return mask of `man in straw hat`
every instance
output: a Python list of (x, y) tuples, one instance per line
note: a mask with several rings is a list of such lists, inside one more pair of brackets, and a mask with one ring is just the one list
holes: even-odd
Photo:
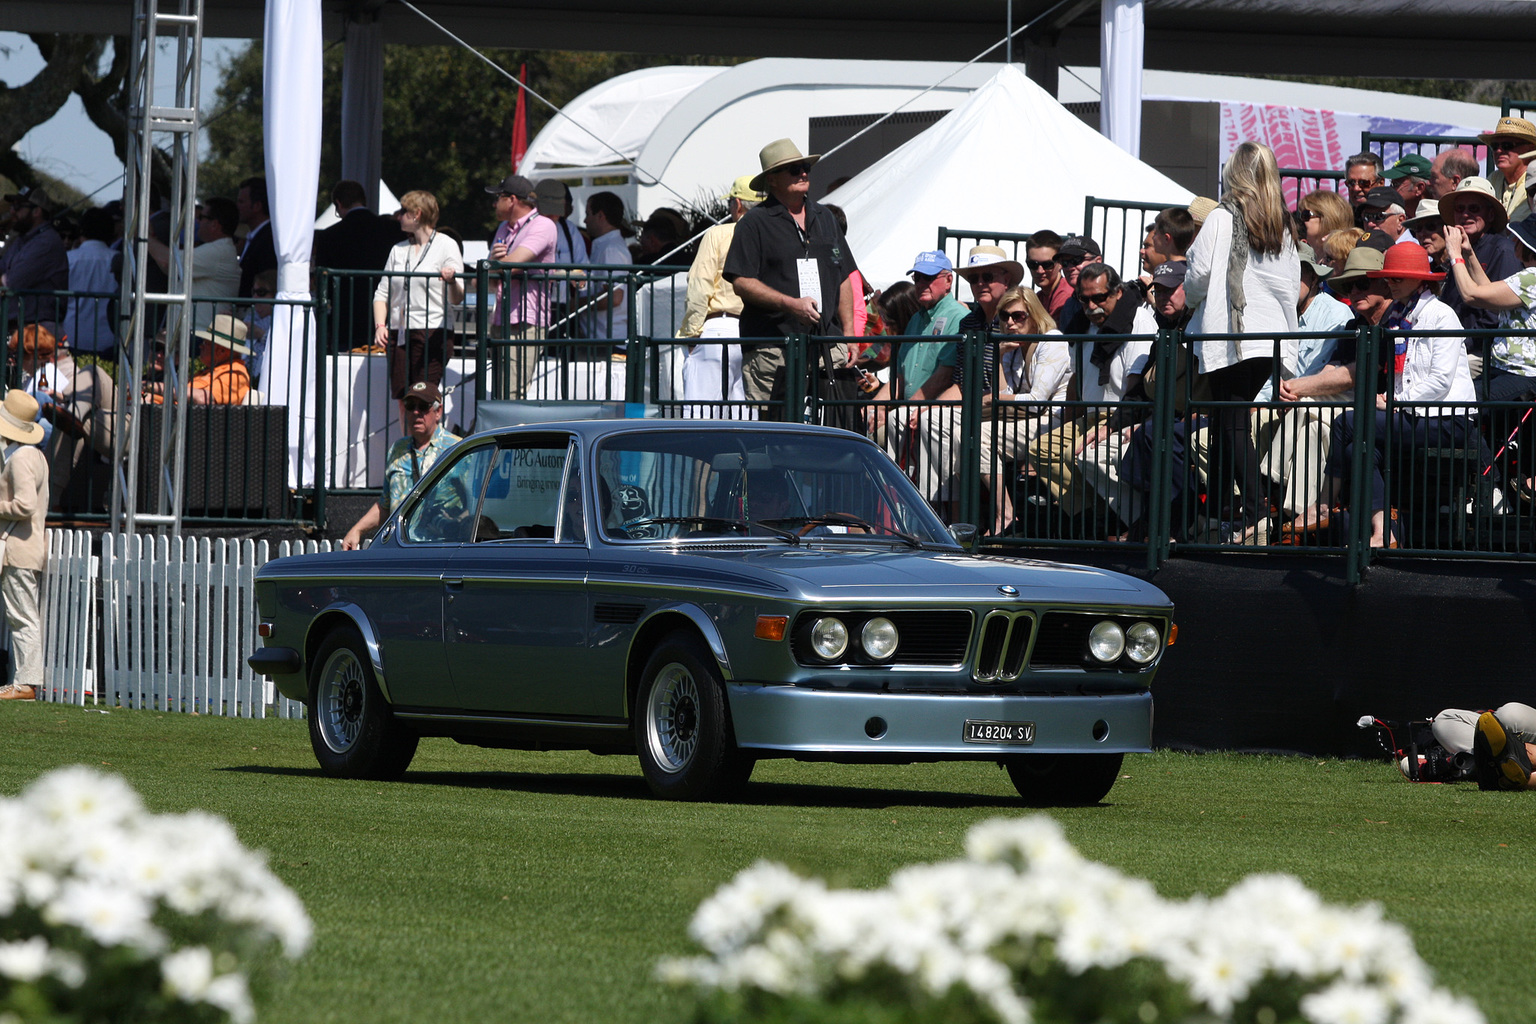
[[(199, 331), (193, 336), (200, 341), (195, 356), (207, 369), (193, 376), (188, 387), (189, 400), (196, 405), (239, 405), (245, 402), (251, 387), (249, 371), (239, 357), (251, 354), (251, 350), (245, 343), (247, 329), (245, 323), (227, 314), (218, 314), (208, 328)], [(163, 385), (160, 381), (146, 384), (145, 391), (156, 405), (163, 401)]]
[[(1503, 233), (1508, 221), (1507, 212), (1488, 179), (1474, 176), (1462, 180), (1454, 191), (1440, 199), (1438, 206), (1444, 225), (1458, 227), (1465, 236), (1461, 252), (1448, 249), (1445, 258), (1448, 262), (1458, 257), (1476, 259), (1489, 279), (1500, 280), (1518, 272), (1520, 265), (1512, 240)], [(1454, 279), (1448, 279), (1442, 289), (1440, 299), (1456, 313), (1463, 327), (1470, 330), (1492, 329), (1498, 327), (1498, 315), (1492, 311), (1474, 308), (1464, 300)], [(1486, 343), (1484, 339), (1467, 339), (1467, 348), (1474, 378), (1480, 375)]]
[(1479, 135), (1479, 139), (1488, 145), (1494, 154), (1497, 169), (1488, 178), (1493, 192), (1498, 196), (1511, 221), (1523, 221), (1530, 213), (1528, 202), (1530, 193), (1536, 192), (1536, 178), (1530, 166), (1536, 159), (1536, 125), (1524, 118), (1507, 116), (1501, 118), (1493, 130)]
[(0, 538), (3, 542), (3, 553), (0, 557), (0, 593), (11, 635), (13, 682), (0, 688), (0, 700), (32, 700), (43, 683), (40, 595), (41, 581), (47, 558), (45, 522), (49, 498), (47, 461), (38, 447), (46, 432), (38, 422), (39, 402), (18, 388), (8, 389), (0, 406), (0, 436), (6, 443), (0, 475)]
[[(821, 156), (804, 156), (790, 139), (779, 139), (760, 150), (761, 172), (749, 181), (749, 188), (768, 193), (769, 198), (738, 221), (722, 274), (744, 302), (739, 332), (743, 340), (743, 373), (746, 398), (754, 402), (782, 401), (784, 393), (784, 350), (781, 338), (800, 333), (839, 338), (853, 322), (854, 296), (849, 277), (858, 267), (831, 211), (808, 199), (810, 169)], [(834, 367), (847, 364), (846, 346), (838, 345), (823, 355)], [(783, 415), (776, 408), (768, 416)]]
[(744, 399), (740, 346), (712, 342), (717, 338), (738, 338), (743, 305), (733, 286), (723, 276), (725, 262), (738, 222), (766, 197), (751, 186), (752, 174), (737, 178), (724, 198), (728, 205), (728, 220), (704, 232), (688, 276), (686, 312), (677, 337), (707, 339), (704, 343), (693, 346), (683, 366), (684, 397), (689, 400)]

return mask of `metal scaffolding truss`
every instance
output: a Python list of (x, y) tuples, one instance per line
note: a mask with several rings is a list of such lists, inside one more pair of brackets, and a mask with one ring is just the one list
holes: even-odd
[[(191, 286), (194, 244), (201, 57), (204, 0), (134, 0), (130, 65), (129, 122), (126, 159), (125, 254), (121, 306), (126, 319), (120, 360), (118, 422), (114, 435), (111, 521), (114, 528), (135, 532), (142, 526), (168, 527), (179, 535), (184, 504), (183, 491), (192, 315)], [(149, 244), (154, 189), (153, 164), (158, 151), (170, 160), (171, 176), (166, 236), (170, 249), (165, 291), (152, 293), (148, 288)], [(165, 344), (164, 401), (159, 407), (139, 401), (156, 337), (163, 330)], [(140, 464), (140, 436), (158, 419), (158, 447)], [(147, 484), (156, 498), (155, 511), (140, 511), (140, 492)], [(160, 75), (165, 60), (173, 61), (173, 77)]]

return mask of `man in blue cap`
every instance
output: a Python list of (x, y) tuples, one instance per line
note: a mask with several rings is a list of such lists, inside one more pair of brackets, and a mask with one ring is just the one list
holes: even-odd
[[(894, 394), (912, 401), (931, 402), (950, 385), (953, 374), (955, 342), (901, 341), (891, 355), (892, 374), (891, 383), (882, 385), (872, 398), (877, 404), (870, 407), (877, 426), (885, 420), (886, 408), (878, 403), (890, 400)], [(908, 272), (914, 280), (914, 296), (920, 308), (907, 324), (904, 336), (936, 337), (957, 335), (968, 309), (952, 295), (954, 275), (951, 259), (943, 251), (926, 251), (919, 254)], [(921, 407), (914, 404), (904, 418), (910, 427)]]

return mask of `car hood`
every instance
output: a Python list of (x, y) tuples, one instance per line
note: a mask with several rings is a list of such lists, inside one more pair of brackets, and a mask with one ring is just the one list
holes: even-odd
[(1098, 601), (1121, 603), (1131, 600), (1169, 603), (1159, 589), (1132, 577), (1098, 568), (1027, 559), (954, 553), (808, 547), (757, 551), (738, 557), (744, 567), (770, 572), (784, 580), (788, 589), (801, 591), (807, 598), (859, 600), (868, 598), (917, 597), (932, 600), (995, 600), (1000, 586), (1017, 587), (1019, 599), (1048, 598), (1053, 601)]

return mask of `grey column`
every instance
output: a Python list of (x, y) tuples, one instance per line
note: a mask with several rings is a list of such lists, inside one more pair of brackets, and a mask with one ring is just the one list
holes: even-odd
[[(348, 20), (345, 31), (341, 121), (342, 136), (341, 155), (343, 178), (358, 181), (364, 188), (367, 206), (376, 212), (392, 212), (378, 210), (382, 144), (383, 40), (381, 28), (376, 19)], [(328, 194), (328, 185), (322, 183), (322, 194)]]

